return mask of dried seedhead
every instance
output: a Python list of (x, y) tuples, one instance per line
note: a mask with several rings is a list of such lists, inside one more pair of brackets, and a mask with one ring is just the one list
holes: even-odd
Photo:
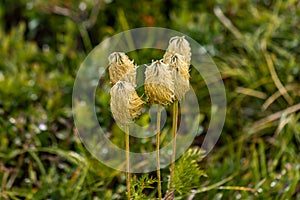
[(161, 105), (167, 105), (173, 102), (174, 96), (174, 85), (172, 77), (171, 71), (169, 68), (168, 64), (163, 63), (161, 59), (157, 61), (153, 61), (151, 65), (147, 67), (146, 71), (145, 72), (145, 92), (150, 104), (157, 103)]
[(169, 45), (166, 51), (166, 52), (173, 53), (177, 53), (183, 56), (185, 62), (189, 65), (190, 65), (191, 59), (191, 50), (189, 42), (183, 37), (185, 36), (179, 37), (181, 36), (174, 36), (176, 37), (172, 37), (169, 41)]
[(177, 53), (174, 53), (166, 52), (163, 58), (164, 62), (168, 64), (172, 72), (172, 76), (174, 83), (174, 89), (175, 97), (177, 100), (181, 100), (184, 96), (186, 92), (190, 89), (189, 82), (190, 75), (189, 72), (189, 66), (185, 61), (183, 56)]
[(133, 122), (133, 119), (137, 118), (141, 113), (142, 106), (146, 103), (138, 96), (138, 95), (135, 90), (135, 89), (131, 83), (123, 81), (118, 81), (111, 89), (110, 93), (111, 97), (110, 105), (111, 109), (111, 111), (116, 121), (120, 122), (122, 124), (128, 124)]
[(109, 60), (109, 71), (110, 81), (113, 85), (120, 80), (129, 82), (130, 83), (135, 87), (136, 87), (136, 68), (133, 62), (134, 61), (131, 61), (125, 53), (121, 52), (115, 52), (111, 54), (110, 54), (108, 58)]

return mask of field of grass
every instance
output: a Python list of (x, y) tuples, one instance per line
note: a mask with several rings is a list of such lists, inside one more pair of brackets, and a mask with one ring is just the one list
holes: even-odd
[[(46, 0), (0, 0), (0, 199), (85, 199), (89, 200), (106, 199), (126, 199), (126, 182), (124, 173), (107, 167), (92, 156), (85, 148), (78, 136), (72, 114), (72, 95), (75, 78), (80, 65), (93, 48), (106, 38), (126, 30), (139, 27), (151, 26), (169, 28), (182, 32), (200, 43), (216, 64), (222, 76), (226, 91), (227, 101), (226, 119), (222, 133), (214, 149), (204, 158), (198, 150), (208, 127), (211, 114), (209, 94), (203, 80), (191, 72), (191, 83), (197, 95), (201, 112), (201, 125), (203, 134), (196, 137), (188, 152), (176, 162), (178, 182), (174, 199), (300, 199), (300, 3), (296, 0), (249, 0), (178, 1), (172, 0), (136, 1)], [(100, 124), (109, 124), (107, 131), (112, 135), (111, 140), (120, 146), (124, 145), (124, 136), (114, 123), (109, 108), (109, 95), (97, 91), (96, 110)], [(157, 196), (155, 173), (133, 175), (134, 194), (141, 199), (151, 199)], [(162, 52), (156, 51), (152, 54), (146, 51), (140, 51), (129, 55), (140, 63), (146, 63), (153, 58), (162, 57)], [(141, 151), (145, 148), (154, 148), (151, 139), (133, 146), (133, 151)], [(161, 170), (163, 193), (166, 193), (169, 169)], [(82, 109), (82, 118), (87, 119), (86, 126), (94, 126), (89, 121), (90, 111)], [(109, 80), (105, 78), (105, 84), (109, 87)]]

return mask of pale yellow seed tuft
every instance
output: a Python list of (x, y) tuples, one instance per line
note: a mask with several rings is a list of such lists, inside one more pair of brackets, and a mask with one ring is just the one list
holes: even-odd
[(172, 71), (172, 75), (174, 80), (175, 96), (176, 100), (182, 100), (185, 94), (190, 90), (190, 86), (189, 79), (187, 79), (183, 76), (176, 70), (173, 69)]
[(186, 92), (190, 89), (189, 78), (190, 78), (189, 69), (190, 64), (191, 60), (191, 50), (189, 42), (183, 37), (185, 36), (179, 37), (180, 36), (175, 36), (170, 39), (168, 48), (167, 49), (165, 55), (164, 53), (163, 61), (168, 64), (169, 64), (169, 66), (172, 70), (172, 77), (174, 81), (175, 95), (176, 100), (181, 100), (184, 96)]
[(189, 42), (183, 37), (185, 36), (179, 37), (181, 36), (175, 36), (170, 39), (168, 48), (167, 48), (166, 52), (174, 53), (178, 53), (180, 54), (184, 57), (184, 61), (189, 65), (190, 65), (191, 59), (191, 50)]
[(135, 89), (131, 83), (123, 81), (118, 81), (111, 89), (110, 93), (111, 97), (110, 105), (112, 114), (113, 114), (114, 118), (116, 121), (121, 123), (122, 124), (129, 124), (133, 122), (133, 119), (138, 117), (141, 113), (142, 106), (146, 103), (138, 96), (138, 95), (135, 90)]
[(129, 106), (129, 110), (130, 114), (133, 119), (138, 118), (140, 116), (142, 107), (142, 106), (147, 103), (141, 99), (136, 92), (133, 92), (130, 99), (129, 104), (130, 104)]
[(184, 78), (188, 80), (190, 78), (189, 71), (189, 64), (185, 62), (184, 58), (185, 57), (178, 53), (173, 53), (167, 52), (164, 54), (163, 61), (164, 63), (168, 64), (171, 69), (175, 69), (175, 70), (179, 71), (179, 72)]
[(175, 98), (178, 100), (182, 100), (185, 94), (190, 88), (189, 80), (190, 76), (189, 71), (189, 66), (185, 61), (183, 56), (177, 53), (174, 53), (166, 52), (163, 59), (166, 64), (168, 64), (172, 72), (172, 76), (174, 83), (174, 88)]
[(174, 85), (171, 72), (168, 65), (159, 60), (160, 61), (153, 61), (151, 65), (146, 67), (145, 76), (145, 93), (150, 103), (151, 104), (156, 103), (162, 105), (167, 105), (173, 102), (174, 96)]
[(131, 61), (125, 53), (121, 52), (115, 52), (111, 54), (110, 54), (108, 58), (109, 60), (109, 71), (110, 81), (113, 85), (120, 80), (126, 81), (132, 84), (133, 84), (134, 87), (136, 87), (136, 69), (134, 65), (133, 61)]

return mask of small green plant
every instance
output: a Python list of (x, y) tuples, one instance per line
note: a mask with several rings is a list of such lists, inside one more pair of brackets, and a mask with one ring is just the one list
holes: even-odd
[(207, 176), (204, 170), (200, 169), (198, 162), (203, 158), (201, 156), (203, 152), (199, 149), (189, 149), (176, 163), (173, 179), (171, 187), (175, 189), (175, 191), (179, 193), (179, 195), (182, 195), (191, 193), (191, 190), (197, 188), (197, 187), (200, 183), (200, 178), (203, 176)]
[(145, 191), (145, 189), (152, 189), (155, 187), (152, 185), (158, 182), (158, 180), (152, 177), (148, 177), (150, 176), (148, 174), (144, 174), (139, 178), (138, 178), (135, 176), (133, 176), (131, 184), (131, 192), (132, 190), (131, 198), (135, 199), (136, 200), (143, 200), (149, 198), (149, 194), (148, 196), (144, 193)]

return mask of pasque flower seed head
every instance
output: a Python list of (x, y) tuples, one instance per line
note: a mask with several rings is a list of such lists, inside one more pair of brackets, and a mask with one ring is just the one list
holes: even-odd
[(110, 93), (111, 97), (110, 104), (111, 111), (116, 121), (120, 122), (120, 123), (125, 125), (133, 122), (133, 119), (138, 117), (141, 113), (142, 106), (146, 103), (138, 96), (138, 95), (135, 90), (135, 89), (131, 83), (123, 81), (118, 81), (111, 89)]
[(190, 78), (189, 71), (189, 64), (185, 62), (184, 57), (184, 56), (178, 53), (173, 53), (167, 52), (164, 54), (163, 61), (164, 63), (168, 64), (171, 69), (174, 69), (180, 72), (184, 78), (188, 80)]
[(184, 37), (175, 36), (170, 39), (168, 48), (167, 49), (165, 55), (164, 53), (163, 61), (168, 64), (172, 71), (172, 76), (174, 83), (174, 89), (175, 97), (177, 100), (181, 100), (185, 94), (190, 88), (189, 83), (190, 74), (189, 73), (189, 69), (191, 58), (191, 49), (189, 43)]
[(189, 64), (186, 63), (183, 56), (180, 54), (176, 53), (166, 52), (163, 58), (164, 62), (168, 64), (172, 72), (172, 78), (174, 82), (174, 89), (175, 97), (177, 100), (181, 100), (185, 94), (190, 88), (189, 83), (190, 74), (189, 73)]
[(174, 96), (174, 83), (172, 77), (171, 71), (168, 65), (168, 64), (163, 63), (162, 60), (156, 60), (158, 61), (153, 61), (151, 65), (146, 67), (145, 76), (145, 92), (150, 104), (156, 103), (162, 105), (167, 105), (173, 102)]
[(181, 36), (174, 36), (176, 37), (172, 37), (169, 41), (169, 45), (166, 51), (166, 52), (173, 53), (177, 53), (182, 55), (184, 59), (185, 62), (189, 65), (190, 65), (191, 59), (191, 50), (189, 42), (183, 37), (185, 36), (179, 37)]
[(110, 54), (108, 58), (109, 60), (109, 71), (110, 81), (113, 85), (120, 80), (126, 81), (130, 83), (135, 87), (136, 85), (136, 68), (133, 62), (134, 61), (131, 61), (125, 53), (121, 52), (115, 52), (111, 54)]

